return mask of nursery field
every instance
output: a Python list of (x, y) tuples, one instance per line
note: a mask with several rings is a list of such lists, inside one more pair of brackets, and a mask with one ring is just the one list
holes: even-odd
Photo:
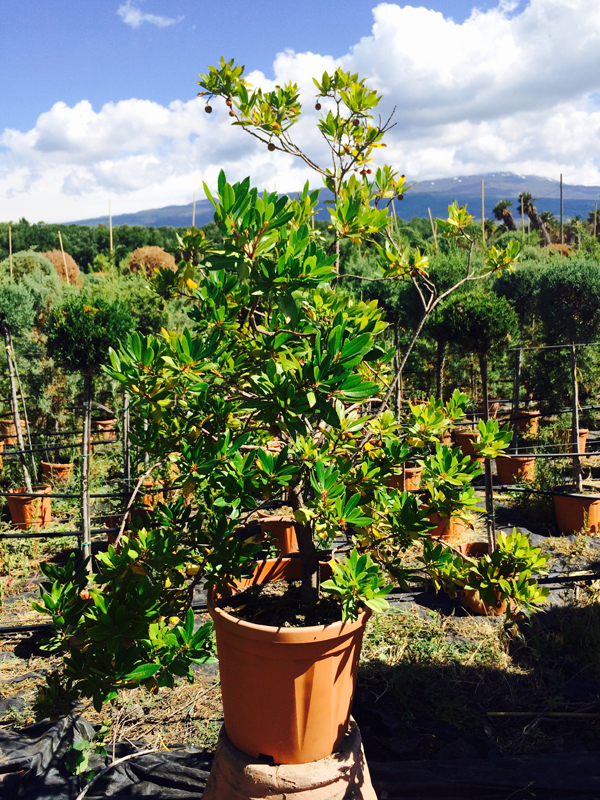
[[(563, 799), (600, 797), (600, 247), (596, 215), (557, 224), (527, 192), (496, 204), (493, 221), (475, 225), (465, 206), (449, 205), (447, 219), (398, 221), (389, 203), (411, 189), (404, 174), (369, 166), (391, 123), (373, 122), (378, 95), (342, 69), (316, 80), (319, 129), (332, 152), (334, 172), (309, 160), (288, 134), (300, 114), (297, 86), (248, 94), (242, 68), (223, 60), (199, 80), (208, 114), (216, 100), (265, 147), (305, 159), (331, 191), (330, 224), (315, 220), (320, 196), (308, 185), (292, 199), (218, 177), (213, 224), (190, 230), (0, 224), (0, 325), (6, 361), (0, 380), (0, 786), (22, 799), (153, 796), (221, 799), (242, 776), (253, 776), (243, 800), (275, 782), (282, 798), (290, 782), (319, 779), (321, 767), (354, 800), (374, 798), (352, 715), (358, 725), (377, 798)], [(509, 208), (521, 208), (520, 230)]]

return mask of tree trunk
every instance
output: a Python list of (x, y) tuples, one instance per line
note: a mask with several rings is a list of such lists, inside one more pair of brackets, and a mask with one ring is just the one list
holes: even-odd
[(576, 345), (571, 345), (571, 367), (572, 389), (573, 402), (572, 413), (572, 430), (571, 434), (573, 453), (573, 481), (576, 492), (583, 492), (583, 486), (581, 464), (579, 455), (574, 455), (579, 452), (579, 427), (578, 404), (578, 388), (576, 370), (577, 366)]
[(517, 227), (515, 222), (512, 216), (512, 213), (507, 209), (503, 209), (502, 215), (503, 221), (506, 227), (510, 231), (517, 231)]
[(541, 246), (547, 246), (551, 244), (549, 233), (545, 225), (538, 214), (535, 207), (531, 205), (526, 212), (534, 229), (541, 233), (543, 241)]
[(522, 362), (522, 348), (518, 348), (515, 352), (514, 379), (513, 384), (513, 399), (512, 403), (513, 433), (514, 454), (518, 456), (518, 419), (519, 413), (520, 391), (521, 368)]
[[(491, 462), (489, 458), (484, 459), (485, 480), (486, 522), (487, 537), (491, 553), (496, 549), (496, 539), (495, 520), (492, 477)], [(488, 370), (487, 353), (480, 353), (479, 357), (482, 385), (483, 407), (483, 416), (486, 423), (489, 421), (489, 402), (488, 379)]]
[[(312, 524), (302, 525), (296, 522), (295, 527), (301, 562), (301, 574), (302, 578), (301, 595), (302, 602), (313, 604), (319, 599), (319, 557), (318, 552), (314, 544)], [(302, 499), (297, 489), (291, 489), (289, 493), (289, 502), (295, 512), (302, 507)]]
[(11, 341), (9, 329), (4, 328), (3, 333), (5, 342), (10, 386), (10, 401), (19, 451), (19, 456), (26, 492), (32, 494), (32, 486), (27, 464), (27, 460), (24, 451), (25, 450), (18, 405), (17, 384), (12, 357)]
[(90, 502), (90, 468), (91, 408), (93, 388), (93, 382), (91, 374), (84, 374), (83, 413), (83, 420), (81, 466), (81, 506), (82, 528), (83, 535), (82, 548), (84, 559), (87, 559), (86, 569), (88, 573), (92, 572), (91, 547)]
[(124, 507), (126, 508), (128, 503), (131, 489), (130, 485), (131, 473), (131, 455), (129, 434), (130, 426), (130, 407), (129, 403), (130, 399), (129, 394), (126, 390), (123, 397), (123, 413), (122, 436), (123, 458), (123, 466), (124, 488), (123, 492), (124, 498)]
[(445, 369), (446, 351), (446, 342), (442, 340), (438, 340), (437, 344), (436, 363), (436, 398), (443, 401), (444, 367)]

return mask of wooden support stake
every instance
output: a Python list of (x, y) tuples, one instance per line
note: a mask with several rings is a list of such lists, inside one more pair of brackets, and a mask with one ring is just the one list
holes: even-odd
[(130, 491), (131, 465), (131, 456), (129, 432), (130, 430), (130, 398), (129, 393), (125, 390), (123, 401), (123, 416), (122, 435), (123, 457), (124, 495), (124, 504), (126, 508), (129, 499)]
[(10, 399), (12, 414), (16, 430), (16, 436), (19, 450), (19, 454), (25, 487), (28, 493), (32, 494), (32, 484), (27, 465), (26, 457), (24, 452), (25, 448), (24, 443), (19, 412), (17, 390), (17, 386), (11, 350), (10, 331), (5, 327), (3, 333), (5, 341), (10, 387)]
[(9, 331), (10, 350), (22, 404), (25, 424), (31, 459), (33, 476), (36, 483), (38, 479), (37, 474), (37, 468), (34, 455), (29, 422), (26, 407), (23, 389), (20, 377), (11, 334)]
[(525, 233), (524, 212), (524, 204), (522, 196), (521, 199), (521, 211), (522, 233), (522, 242), (524, 246), (525, 237)]
[(192, 221), (192, 227), (195, 228), (196, 205), (196, 193), (194, 193), (193, 196), (193, 200)]
[(109, 231), (110, 243), (110, 247), (111, 261), (113, 257), (113, 234), (112, 217), (111, 204), (111, 200), (109, 200)]
[(83, 417), (81, 466), (81, 478), (82, 552), (85, 560), (87, 558), (86, 570), (89, 574), (93, 571), (91, 553), (91, 531), (90, 508), (90, 488), (91, 456), (90, 449), (91, 427), (91, 417), (93, 382), (91, 374), (84, 374)]
[(561, 172), (560, 177), (560, 238), (561, 244), (564, 244), (564, 236), (563, 213), (563, 177)]
[(70, 281), (68, 271), (63, 243), (61, 233), (59, 229), (58, 234), (62, 256), (66, 279), (67, 285), (70, 285)]
[(9, 224), (8, 229), (9, 253), (9, 263), (10, 279), (12, 282), (13, 276), (13, 265), (12, 242), (12, 238), (11, 227)]
[(520, 396), (520, 385), (522, 358), (522, 348), (518, 347), (515, 351), (514, 379), (513, 384), (513, 396), (512, 407), (514, 447), (514, 454), (518, 456), (518, 423)]
[(482, 228), (482, 245), (485, 250), (485, 242), (486, 238), (485, 233), (485, 224), (484, 201), (484, 181), (482, 178), (481, 183), (481, 198)]
[(579, 425), (578, 402), (578, 388), (576, 371), (577, 367), (576, 345), (571, 345), (571, 370), (573, 403), (572, 418), (572, 431), (571, 436), (572, 442), (573, 462), (572, 466), (573, 472), (573, 479), (575, 490), (580, 493), (583, 491), (583, 481), (580, 458), (579, 455), (574, 455), (579, 453)]
[[(490, 458), (486, 458), (484, 462), (485, 478), (486, 512), (486, 525), (488, 541), (491, 553), (495, 551), (497, 545), (496, 540), (495, 518), (494, 509), (493, 484)], [(488, 379), (488, 370), (487, 353), (480, 353), (479, 356), (482, 382), (483, 410), (484, 422), (489, 422), (489, 402)]]
[[(596, 238), (597, 224), (597, 201), (595, 201), (594, 211), (593, 232), (593, 237)], [(9, 226), (9, 230), (10, 232), (10, 228)], [(11, 274), (12, 276), (12, 272), (11, 270)]]

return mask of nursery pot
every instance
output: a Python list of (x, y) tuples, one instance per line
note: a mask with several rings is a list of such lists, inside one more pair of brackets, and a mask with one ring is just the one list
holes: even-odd
[[(568, 452), (573, 453), (572, 436), (572, 430), (566, 428), (564, 429), (558, 429), (557, 432), (558, 439), (563, 445), (560, 449), (564, 452)], [(583, 453), (586, 451), (586, 447), (587, 437), (589, 433), (589, 429), (581, 428), (579, 429), (578, 448), (578, 452)]]
[(293, 518), (289, 516), (271, 515), (263, 511), (259, 511), (258, 515), (260, 519), (261, 529), (263, 535), (268, 534), (271, 540), (281, 555), (285, 555), (298, 552), (298, 546), (295, 528)]
[(534, 480), (535, 468), (535, 458), (526, 456), (509, 456), (505, 457), (500, 457), (495, 460), (498, 480), (501, 485), (510, 485), (521, 482), (531, 482)]
[(428, 531), (429, 536), (449, 542), (453, 542), (460, 538), (465, 533), (465, 524), (459, 517), (451, 517), (449, 521), (447, 517), (442, 517), (436, 513), (431, 513), (428, 518), (436, 527)]
[(73, 463), (54, 463), (42, 461), (41, 464), (42, 474), (49, 479), (52, 484), (67, 482), (71, 476), (73, 467)]
[[(25, 530), (31, 527), (43, 527), (51, 522), (51, 498), (19, 496), (27, 491), (24, 486), (14, 490), (8, 495), (7, 500), (12, 521), (14, 527)], [(51, 485), (45, 484), (32, 486), (32, 492), (49, 494), (51, 490)]]
[[(271, 757), (275, 764), (301, 764), (319, 760), (333, 753), (340, 746), (348, 724), (364, 630), (370, 611), (360, 613), (358, 620), (301, 628), (263, 626), (240, 620), (215, 606), (215, 598), (211, 592), (208, 599), (208, 609), (215, 625), (224, 714), (224, 722), (228, 737), (239, 750), (254, 758)], [(264, 560), (258, 564), (252, 578), (241, 582), (241, 586), (287, 578), (300, 579), (301, 565), (299, 558)]]
[(95, 420), (94, 423), (96, 430), (100, 432), (99, 438), (108, 441), (112, 441), (116, 440), (117, 436), (115, 428), (116, 421), (113, 418), (108, 420)]
[(479, 461), (480, 465), (484, 464), (484, 458), (478, 458), (473, 447), (473, 443), (477, 438), (478, 432), (471, 430), (455, 430), (454, 435), (456, 444), (461, 450), (463, 454)]
[[(462, 607), (478, 615), (493, 616), (497, 616), (505, 613), (508, 605), (508, 600), (501, 601), (499, 597), (497, 602), (492, 606), (482, 600), (478, 591), (463, 589), (459, 591), (459, 597)], [(489, 544), (486, 542), (470, 542), (459, 546), (458, 548), (463, 555), (472, 558), (480, 558), (489, 553)]]
[[(16, 427), (12, 418), (9, 418), (0, 420), (0, 439), (4, 445), (11, 446), (17, 443)], [(26, 424), (24, 420), (20, 420), (21, 429), (24, 431), (26, 427)]]
[(0, 439), (0, 469), (4, 468), (3, 467), (3, 458), (2, 454), (4, 450), (5, 441), (2, 439)]
[(600, 530), (600, 494), (566, 494), (557, 492), (553, 495), (558, 530), (564, 534), (572, 534), (581, 531), (585, 528), (592, 534), (597, 535)]
[(516, 423), (517, 430), (523, 432), (535, 435), (538, 429), (539, 419), (541, 415), (539, 411), (525, 411), (523, 410), (518, 412)]
[(423, 470), (423, 466), (413, 464), (409, 465), (407, 464), (404, 470), (398, 474), (391, 475), (386, 478), (386, 486), (390, 488), (398, 489), (402, 491), (419, 490), (421, 485), (421, 477)]

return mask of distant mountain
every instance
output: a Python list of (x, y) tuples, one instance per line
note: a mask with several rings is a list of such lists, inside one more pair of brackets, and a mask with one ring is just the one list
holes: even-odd
[[(511, 173), (489, 173), (485, 174), (422, 181), (409, 190), (402, 201), (396, 201), (396, 210), (399, 217), (406, 220), (416, 217), (427, 217), (429, 208), (433, 217), (447, 217), (447, 206), (456, 199), (462, 206), (466, 203), (471, 214), (477, 219), (481, 219), (481, 179), (484, 183), (485, 217), (492, 218), (492, 208), (501, 200), (507, 199), (513, 202), (513, 217), (519, 217), (518, 194), (524, 191), (530, 192), (537, 200), (536, 205), (539, 211), (550, 211), (558, 217), (560, 213), (560, 181), (534, 176), (524, 176)], [(191, 225), (193, 203), (185, 205), (176, 205), (113, 216), (113, 225), (140, 225), (150, 227), (168, 226), (183, 227)], [(563, 184), (563, 199), (564, 215), (566, 219), (578, 215), (584, 218), (593, 210), (595, 201), (600, 199), (600, 187)], [(196, 226), (202, 226), (213, 219), (213, 208), (208, 200), (203, 199), (196, 202)], [(73, 224), (95, 226), (108, 223), (108, 216), (80, 220)], [(329, 219), (325, 207), (319, 207), (318, 219)], [(320, 199), (325, 200), (331, 195), (323, 190)]]

